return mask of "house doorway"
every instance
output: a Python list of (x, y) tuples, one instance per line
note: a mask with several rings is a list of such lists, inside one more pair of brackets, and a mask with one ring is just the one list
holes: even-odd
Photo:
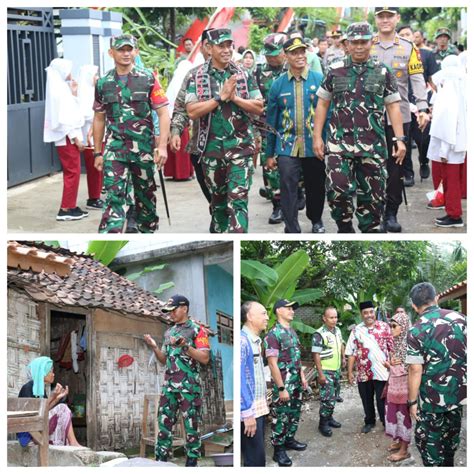
[(59, 310), (50, 310), (50, 356), (54, 362), (55, 382), (69, 387), (69, 394), (66, 402), (71, 410), (73, 416), (72, 421), (77, 440), (82, 446), (88, 446), (87, 425), (87, 405), (89, 384), (88, 379), (90, 373), (89, 360), (87, 349), (88, 345), (88, 332), (87, 315)]

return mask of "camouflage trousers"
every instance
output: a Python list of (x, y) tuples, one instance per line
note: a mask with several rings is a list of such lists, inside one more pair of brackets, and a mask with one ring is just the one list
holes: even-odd
[(415, 442), (423, 461), (424, 466), (441, 466), (445, 465), (446, 461), (453, 458), (460, 442), (460, 435), (462, 416), (462, 407), (451, 411), (440, 413), (428, 413), (420, 411), (418, 413), (420, 419), (417, 421), (415, 429)]
[(347, 223), (352, 220), (354, 212), (353, 194), (356, 194), (357, 207), (355, 211), (361, 232), (370, 232), (378, 228), (384, 211), (386, 176), (385, 160), (379, 156), (370, 158), (346, 156), (339, 154), (328, 154), (326, 170), (327, 176), (326, 186), (328, 202), (331, 210), (331, 216), (338, 223)]
[(325, 385), (320, 385), (320, 408), (319, 413), (321, 417), (325, 418), (332, 417), (336, 403), (336, 400), (339, 395), (340, 391), (340, 372), (338, 369), (337, 371), (323, 370), (323, 373), (327, 381)]
[(271, 414), (272, 418), (272, 423), (271, 427), (272, 431), (271, 438), (271, 442), (273, 446), (281, 446), (288, 440), (294, 437), (298, 428), (300, 418), (302, 403), (302, 388), (300, 385), (288, 390), (291, 399), (287, 402), (280, 402), (278, 388), (274, 385), (272, 396)]
[(159, 432), (156, 440), (155, 453), (158, 460), (166, 460), (171, 457), (172, 439), (172, 430), (177, 421), (179, 411), (182, 414), (186, 436), (185, 450), (187, 458), (200, 458), (200, 452), (201, 444), (199, 428), (202, 400), (200, 391), (177, 390), (176, 388), (170, 388), (165, 385), (162, 390), (158, 413), (158, 428)]
[(228, 157), (224, 156), (218, 159), (202, 156), (202, 166), (205, 176), (207, 185), (211, 194), (211, 222), (210, 229), (211, 233), (248, 233), (248, 193), (251, 182), (251, 177), (253, 173), (253, 165), (252, 156)]
[(262, 137), (262, 151), (260, 154), (263, 173), (263, 180), (267, 198), (269, 200), (280, 200), (280, 176), (278, 168), (272, 170), (266, 166), (266, 161), (267, 157), (265, 153), (266, 143), (266, 137)]
[(106, 151), (104, 155), (104, 186), (107, 193), (102, 217), (99, 227), (99, 233), (122, 233), (126, 215), (124, 206), (132, 204), (131, 191), (133, 186), (134, 199), (136, 208), (138, 229), (143, 233), (153, 233), (158, 227), (158, 217), (156, 211), (156, 184), (154, 178), (155, 163), (148, 159), (144, 161), (134, 154), (126, 154), (119, 160), (115, 158), (115, 153)]

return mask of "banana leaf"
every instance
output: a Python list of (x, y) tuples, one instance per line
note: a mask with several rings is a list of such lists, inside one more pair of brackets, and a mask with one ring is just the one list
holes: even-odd
[(293, 294), (291, 299), (297, 302), (301, 305), (313, 302), (319, 299), (323, 296), (323, 290), (316, 288), (304, 288), (306, 289), (296, 290)]
[(278, 280), (278, 275), (276, 271), (270, 267), (257, 261), (253, 260), (241, 260), (241, 276), (250, 280), (260, 280), (267, 285), (271, 286), (276, 284)]
[(314, 328), (304, 323), (300, 320), (293, 320), (291, 323), (292, 328), (301, 333), (314, 334), (312, 333), (316, 332), (316, 328)]
[(90, 241), (86, 253), (92, 255), (94, 259), (99, 261), (105, 265), (109, 265), (114, 259), (118, 253), (129, 241), (95, 241)]

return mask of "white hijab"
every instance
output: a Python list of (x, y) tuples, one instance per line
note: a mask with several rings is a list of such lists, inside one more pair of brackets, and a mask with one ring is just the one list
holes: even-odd
[(59, 141), (72, 131), (81, 128), (84, 121), (81, 115), (77, 99), (74, 97), (66, 79), (70, 74), (72, 70), (72, 62), (68, 60), (59, 58), (54, 58), (46, 69), (47, 73), (45, 113), (44, 130), (44, 142), (47, 143)]
[(436, 73), (431, 78), (437, 87), (437, 92), (434, 99), (432, 123), (431, 124), (430, 135), (450, 144), (455, 152), (467, 151), (467, 131), (466, 122), (467, 118), (466, 75), (466, 71), (457, 55), (449, 55), (441, 62), (441, 70)]
[(78, 96), (77, 96), (81, 113), (85, 121), (89, 121), (93, 119), (94, 113), (93, 108), (95, 89), (94, 79), (98, 72), (98, 66), (92, 65), (85, 65), (80, 68), (78, 83)]

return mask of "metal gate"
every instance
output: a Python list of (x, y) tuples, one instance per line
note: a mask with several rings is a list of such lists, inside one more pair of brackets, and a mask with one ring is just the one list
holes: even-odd
[(46, 73), (45, 69), (57, 55), (52, 8), (7, 8), (7, 45), (8, 57), (7, 102), (8, 119), (7, 128), (7, 137), (8, 187), (61, 170), (55, 150), (54, 144), (43, 144), (43, 131), (45, 99)]

